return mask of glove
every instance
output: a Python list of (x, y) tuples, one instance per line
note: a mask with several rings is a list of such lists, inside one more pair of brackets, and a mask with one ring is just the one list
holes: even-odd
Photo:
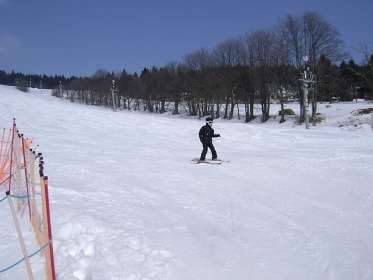
[(216, 137), (220, 137), (220, 134), (216, 134)]

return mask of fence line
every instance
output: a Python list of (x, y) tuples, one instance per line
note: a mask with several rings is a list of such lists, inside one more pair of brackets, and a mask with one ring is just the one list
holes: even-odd
[[(23, 261), (26, 263), (29, 279), (33, 279), (33, 274), (29, 261), (29, 257), (33, 256), (38, 252), (42, 251), (45, 259), (45, 271), (47, 280), (56, 280), (54, 262), (52, 231), (49, 202), (48, 181), (48, 177), (44, 175), (44, 164), (43, 157), (41, 153), (36, 154), (35, 149), (31, 148), (33, 139), (24, 137), (18, 130), (15, 123), (15, 119), (13, 119), (13, 128), (8, 131), (4, 129), (0, 138), (0, 190), (6, 190), (6, 197), (1, 199), (0, 202), (8, 199), (9, 205), (13, 218), (24, 257), (19, 261), (5, 269), (0, 270), (0, 274), (5, 271), (9, 270)], [(26, 218), (31, 223), (36, 243), (40, 247), (38, 251), (30, 255), (27, 254), (26, 246), (23, 241), (22, 232), (19, 226), (18, 220)], [(44, 250), (47, 246), (49, 249)]]

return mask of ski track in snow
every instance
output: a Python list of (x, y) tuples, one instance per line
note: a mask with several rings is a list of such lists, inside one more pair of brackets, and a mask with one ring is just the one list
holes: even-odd
[[(372, 133), (368, 125), (360, 125), (359, 129), (351, 130), (331, 124), (336, 119), (326, 118), (325, 123), (307, 130), (289, 120), (284, 124), (246, 124), (236, 121), (215, 120), (214, 129), (223, 136), (214, 142), (220, 158), (231, 159), (230, 163), (215, 166), (190, 164), (191, 160), (199, 155), (201, 148), (198, 138), (198, 131), (203, 122), (190, 118), (134, 112), (114, 112), (107, 109), (73, 103), (46, 95), (21, 93), (0, 85), (0, 126), (10, 128), (12, 119), (16, 116), (17, 127), (28, 137), (34, 137), (45, 159), (45, 172), (49, 177), (57, 279), (127, 279), (131, 280), (162, 279), (282, 279), (330, 279), (341, 280), (360, 279), (369, 280), (373, 278), (373, 193), (371, 182), (373, 155)], [(12, 233), (5, 236), (7, 242), (0, 247), (0, 264), (12, 251), (9, 244), (17, 244), (13, 224), (1, 215), (0, 224), (3, 232)], [(12, 271), (0, 275), (0, 279), (24, 279), (22, 275), (27, 275), (25, 266), (19, 266), (16, 273)], [(37, 275), (42, 275), (42, 261), (33, 260)], [(320, 111), (337, 115), (343, 113), (333, 108), (328, 111), (321, 107)]]

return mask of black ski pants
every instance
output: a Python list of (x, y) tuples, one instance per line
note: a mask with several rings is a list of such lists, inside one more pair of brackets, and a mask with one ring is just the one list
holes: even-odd
[(212, 143), (212, 142), (208, 143), (202, 143), (203, 147), (202, 154), (201, 152), (200, 160), (205, 160), (207, 152), (209, 148), (212, 154), (212, 159), (217, 158), (217, 153)]

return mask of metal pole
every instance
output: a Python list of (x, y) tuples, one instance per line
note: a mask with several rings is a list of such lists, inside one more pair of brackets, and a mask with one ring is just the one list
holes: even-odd
[(308, 94), (308, 83), (314, 83), (315, 81), (314, 82), (315, 75), (312, 75), (311, 71), (309, 74), (307, 73), (309, 69), (307, 66), (308, 58), (309, 60), (308, 56), (304, 56), (302, 59), (304, 60), (305, 64), (305, 69), (303, 73), (301, 71), (301, 76), (300, 81), (304, 82), (303, 83), (303, 89), (304, 91), (303, 96), (303, 100), (304, 116), (306, 124), (306, 129), (309, 129), (309, 113)]
[(304, 109), (305, 113), (304, 113), (306, 125), (306, 129), (309, 129), (309, 114), (308, 97), (308, 92), (307, 83), (305, 82), (303, 83), (304, 93)]
[(60, 98), (63, 98), (62, 87), (62, 83), (60, 80), (59, 90)]
[(111, 89), (112, 96), (113, 110), (114, 112), (116, 108), (115, 107), (115, 101), (114, 96), (115, 98), (114, 94), (115, 90), (115, 80), (112, 80), (112, 91)]

